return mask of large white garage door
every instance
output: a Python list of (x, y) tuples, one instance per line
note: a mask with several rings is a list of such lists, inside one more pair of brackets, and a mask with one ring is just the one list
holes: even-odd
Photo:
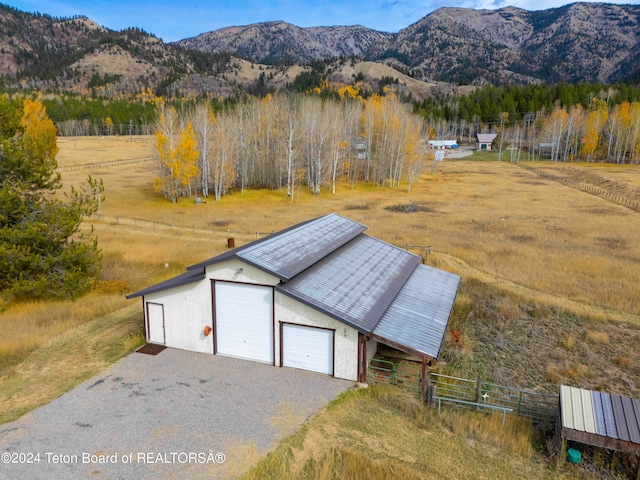
[(334, 347), (334, 331), (325, 329), (291, 324), (282, 324), (282, 362), (283, 366), (291, 367), (333, 375), (334, 359), (333, 351)]
[(216, 281), (215, 286), (215, 328), (216, 350), (217, 354), (232, 356), (273, 364), (273, 289), (270, 287), (222, 282)]
[(147, 326), (148, 342), (151, 343), (165, 345), (164, 308), (162, 304), (151, 303), (147, 303)]

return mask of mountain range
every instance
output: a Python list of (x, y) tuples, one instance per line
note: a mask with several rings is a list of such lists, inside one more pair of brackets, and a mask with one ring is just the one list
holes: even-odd
[(116, 31), (104, 28), (86, 17), (58, 18), (40, 14), (29, 14), (0, 4), (0, 76), (9, 87), (80, 91), (99, 90), (103, 95), (138, 92), (147, 86), (162, 94), (209, 93), (226, 97), (243, 90), (280, 88), (319, 62), (323, 64), (323, 74), (333, 81), (352, 84), (357, 78), (373, 87), (389, 77), (418, 98), (429, 95), (435, 85), (469, 85), (517, 83), (601, 82), (610, 83), (640, 77), (640, 6), (591, 3), (574, 3), (558, 8), (530, 12), (511, 6), (493, 11), (460, 8), (441, 8), (396, 33), (381, 32), (358, 25), (302, 28), (280, 21), (227, 27), (169, 44), (138, 28)]

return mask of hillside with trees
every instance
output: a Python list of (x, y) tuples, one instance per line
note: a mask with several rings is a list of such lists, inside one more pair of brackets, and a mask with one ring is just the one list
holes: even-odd
[(327, 63), (326, 79), (341, 73), (346, 58), (352, 63), (377, 63), (388, 70), (376, 74), (363, 67), (340, 79), (351, 85), (361, 80), (372, 90), (383, 76), (392, 76), (405, 84), (421, 82), (425, 88), (409, 88), (415, 99), (422, 101), (429, 94), (428, 85), (458, 85), (557, 84), (563, 82), (636, 82), (640, 67), (639, 44), (640, 6), (590, 3), (575, 3), (559, 8), (531, 12), (513, 7), (494, 10), (443, 8), (433, 12), (414, 24), (393, 34), (356, 26), (300, 28), (284, 22), (267, 22), (241, 27), (230, 27), (169, 44), (139, 28), (115, 31), (102, 27), (86, 17), (57, 18), (44, 14), (29, 14), (0, 4), (0, 84), (13, 91), (38, 90), (71, 93), (112, 99), (149, 89), (160, 96), (229, 98), (253, 92), (268, 93), (281, 89), (298, 75), (320, 61)]

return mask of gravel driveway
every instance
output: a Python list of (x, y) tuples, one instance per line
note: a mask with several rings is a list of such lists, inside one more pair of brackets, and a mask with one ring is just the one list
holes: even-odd
[(0, 425), (0, 478), (49, 480), (86, 478), (105, 479), (232, 478), (245, 472), (282, 439), (299, 428), (304, 421), (354, 383), (323, 375), (289, 368), (282, 368), (231, 358), (167, 349), (155, 356), (134, 353), (113, 365), (107, 370), (46, 405), (11, 423)]

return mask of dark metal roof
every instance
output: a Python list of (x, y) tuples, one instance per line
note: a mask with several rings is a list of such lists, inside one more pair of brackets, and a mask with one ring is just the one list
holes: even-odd
[(617, 439), (636, 444), (640, 444), (640, 401), (628, 397), (600, 392), (593, 391), (562, 385), (560, 392), (562, 427), (573, 430)]
[(272, 273), (283, 280), (288, 280), (315, 264), (329, 254), (365, 231), (367, 227), (351, 220), (334, 213), (306, 223), (298, 228), (268, 237), (262, 242), (250, 245), (237, 252), (238, 257), (256, 266)]
[(130, 299), (150, 294), (164, 290), (192, 283), (199, 281), (205, 278), (205, 273), (203, 268), (190, 270), (182, 274), (157, 284), (140, 291), (130, 294), (125, 298)]
[(437, 360), (461, 279), (458, 275), (423, 265), (418, 265), (375, 327), (372, 333), (384, 341), (385, 339), (409, 348), (415, 352), (423, 353)]
[[(262, 238), (249, 243), (249, 244), (230, 250), (224, 253), (208, 259), (186, 268), (189, 270), (203, 268), (209, 265), (226, 261), (230, 259), (238, 257), (238, 253), (244, 250), (268, 241), (272, 240), (274, 236), (267, 236)], [(316, 221), (317, 219), (306, 221), (292, 226), (273, 234), (275, 236), (288, 233), (289, 232), (300, 228), (309, 223)]]
[(127, 296), (129, 299), (153, 293), (200, 280), (204, 278), (206, 266), (226, 261), (233, 258), (239, 258), (283, 280), (288, 280), (293, 275), (300, 272), (363, 232), (368, 227), (334, 213), (295, 225), (269, 236), (188, 267), (186, 273)]
[(310, 306), (344, 322), (365, 333), (370, 333), (391, 302), (420, 261), (420, 257), (377, 239), (361, 234), (288, 282), (277, 286), (278, 290)]
[(365, 231), (367, 227), (359, 223), (337, 214), (333, 213), (310, 221), (304, 222), (225, 253), (216, 257), (206, 260), (187, 269), (194, 269), (225, 261), (231, 258), (238, 258), (285, 281), (290, 279)]

